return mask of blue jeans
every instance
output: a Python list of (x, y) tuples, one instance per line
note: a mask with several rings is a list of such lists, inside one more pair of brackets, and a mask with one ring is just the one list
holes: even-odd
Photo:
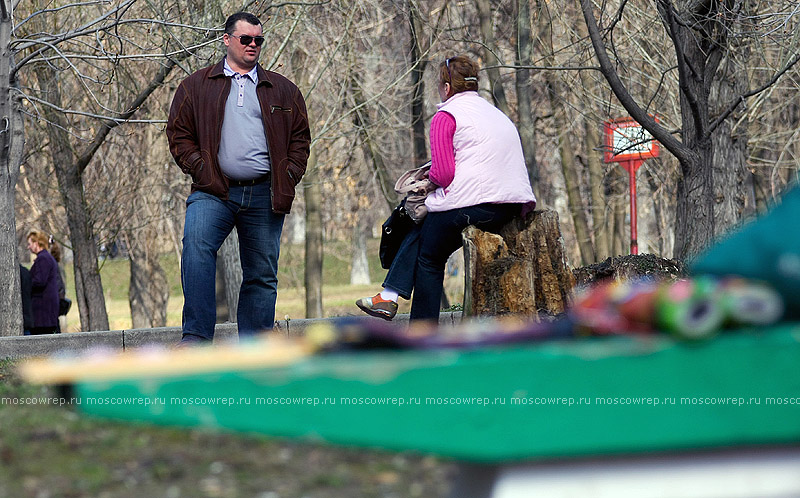
[(191, 194), (187, 200), (183, 245), (181, 274), (184, 297), (183, 320), (183, 334), (206, 340), (213, 339), (216, 318), (215, 284), (217, 252), (235, 225), (238, 233), (243, 279), (239, 296), (237, 319), (240, 336), (247, 336), (273, 327), (277, 294), (277, 274), (281, 235), (285, 215), (272, 213), (270, 181), (255, 186), (233, 187), (229, 188), (229, 200), (225, 201), (213, 195), (198, 191)]
[(521, 208), (520, 204), (483, 204), (441, 212), (428, 213), (421, 224), (413, 228), (401, 245), (382, 285), (396, 290), (402, 298), (409, 299), (413, 295), (410, 320), (437, 320), (439, 315), (445, 268), (449, 256), (463, 245), (461, 233), (467, 226), (473, 225), (484, 231), (496, 232), (512, 219), (520, 214)]

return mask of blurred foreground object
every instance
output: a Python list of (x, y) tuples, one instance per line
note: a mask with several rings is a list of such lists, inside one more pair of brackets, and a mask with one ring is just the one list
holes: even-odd
[(800, 231), (797, 226), (800, 215), (800, 187), (795, 187), (783, 196), (778, 205), (765, 215), (745, 225), (735, 232), (724, 238), (696, 258), (690, 266), (690, 271), (696, 275), (708, 275), (723, 276), (734, 275), (767, 282), (780, 293), (785, 302), (787, 318), (796, 319), (800, 318)]
[(711, 337), (724, 327), (761, 326), (774, 324), (782, 317), (784, 308), (781, 296), (767, 284), (736, 278), (719, 279), (703, 276), (691, 279), (681, 279), (674, 281), (659, 281), (648, 279), (621, 281), (604, 281), (577, 291), (569, 316), (575, 321), (577, 334), (613, 334), (662, 331), (683, 339), (697, 340)]
[[(662, 496), (651, 492), (669, 490), (669, 497), (726, 496), (778, 497), (797, 496), (799, 474), (785, 469), (800, 464), (800, 328), (795, 324), (734, 330), (707, 341), (685, 343), (665, 334), (636, 334), (485, 345), (479, 347), (357, 351), (343, 350), (294, 358), (256, 368), (232, 365), (202, 371), (155, 374), (145, 350), (126, 359), (126, 377), (94, 376), (73, 382), (71, 405), (86, 414), (120, 420), (230, 430), (332, 444), (434, 454), (461, 462), (465, 469), (452, 497), (569, 496), (626, 496), (615, 492), (595, 493), (605, 477), (639, 492), (627, 496)], [(458, 494), (457, 490), (488, 488), (509, 471), (523, 469), (546, 476), (569, 475), (566, 479), (541, 478), (525, 481), (517, 495), (499, 494), (500, 484), (482, 494)], [(487, 323), (479, 323), (472, 343), (492, 335)], [(340, 325), (329, 324), (310, 335), (336, 335)], [(573, 494), (558, 494), (550, 487), (557, 482), (572, 486)], [(650, 469), (646, 483), (636, 479), (645, 464)], [(269, 348), (267, 343), (253, 342), (236, 348)], [(684, 493), (684, 480), (690, 477), (693, 493)], [(183, 351), (175, 351), (175, 359), (188, 360)], [(734, 482), (740, 494), (727, 494)], [(718, 494), (698, 494), (701, 487)], [(358, 325), (341, 323), (341, 330)], [(73, 359), (76, 368), (86, 360)]]
[(312, 351), (307, 341), (291, 341), (273, 337), (266, 337), (241, 344), (229, 344), (218, 346), (201, 346), (178, 349), (152, 346), (121, 352), (97, 349), (82, 355), (72, 355), (66, 353), (48, 358), (35, 358), (22, 363), (18, 369), (23, 379), (32, 383), (55, 384), (138, 377), (166, 377), (233, 370), (244, 370), (284, 365), (309, 355)]

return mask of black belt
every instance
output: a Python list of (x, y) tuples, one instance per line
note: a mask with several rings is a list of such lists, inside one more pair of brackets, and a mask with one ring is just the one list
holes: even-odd
[(252, 186), (260, 184), (270, 179), (270, 172), (268, 172), (256, 178), (248, 180), (240, 180), (228, 179), (229, 187), (237, 187)]

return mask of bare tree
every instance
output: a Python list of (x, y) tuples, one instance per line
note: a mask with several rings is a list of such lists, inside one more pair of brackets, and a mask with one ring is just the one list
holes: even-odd
[[(14, 98), (11, 88), (17, 83), (10, 69), (10, 61), (4, 59), (0, 64), (0, 186), (0, 267), (0, 277), (7, 284), (0, 287), (0, 313), (4, 318), (0, 324), (0, 336), (22, 335), (22, 320), (20, 284), (14, 212), (15, 188), (18, 176), (23, 144), (23, 131), (18, 99)], [(9, 0), (0, 0), (0, 54), (9, 55), (13, 28), (11, 15), (13, 3)]]
[[(570, 94), (566, 89), (559, 76), (555, 71), (545, 71), (544, 76), (558, 142), (558, 150), (566, 187), (569, 210), (573, 224), (582, 261), (587, 264), (595, 261), (595, 256), (591, 238), (591, 233), (583, 203), (583, 196), (581, 190), (581, 181), (575, 153), (576, 148), (571, 137), (575, 135), (568, 113), (571, 105), (568, 101)], [(538, 31), (537, 38), (538, 43), (542, 45), (541, 52), (546, 55), (542, 58), (547, 66), (554, 66), (552, 40), (553, 36), (550, 28), (552, 24), (545, 2), (537, 2)]]
[[(427, 156), (426, 129), (438, 101), (435, 85), (439, 60), (462, 52), (482, 61), (481, 94), (502, 104), (517, 122), (539, 203), (555, 206), (569, 223), (562, 223), (573, 261), (587, 261), (627, 251), (627, 178), (618, 166), (601, 163), (601, 122), (629, 111), (632, 101), (645, 116), (658, 114), (658, 139), (670, 153), (646, 164), (639, 183), (654, 199), (641, 226), (657, 225), (648, 247), (671, 252), (674, 227), (683, 231), (675, 250), (702, 245), (693, 214), (712, 213), (715, 232), (747, 215), (752, 204), (763, 208), (795, 180), (800, 152), (800, 99), (797, 95), (796, 49), (790, 43), (797, 24), (797, 10), (786, 0), (708, 4), (708, 12), (692, 11), (688, 0), (658, 0), (656, 6), (626, 1), (614, 9), (558, 0), (529, 12), (530, 0), (483, 2), (359, 0), (245, 5), (271, 16), (265, 23), (270, 55), (261, 62), (298, 82), (312, 110), (312, 157), (295, 205), (305, 221), (305, 278), (299, 277), (300, 267), (287, 268), (291, 285), (306, 285), (307, 316), (322, 315), (322, 244), (347, 239), (345, 254), (337, 255), (357, 266), (367, 249), (363, 234), (373, 233), (397, 200), (392, 189), (396, 176)], [(181, 206), (187, 185), (176, 171), (157, 206), (174, 214), (160, 218), (137, 207), (135, 217), (110, 205), (124, 203), (147, 185), (123, 181), (119, 166), (141, 169), (163, 162), (153, 157), (134, 161), (124, 149), (140, 139), (138, 123), (158, 123), (165, 114), (157, 105), (138, 106), (133, 114), (125, 114), (168, 62), (183, 74), (219, 58), (219, 25), (225, 5), (192, 0), (189, 11), (171, 0), (149, 5), (130, 0), (114, 8), (71, 4), (54, 13), (44, 8), (14, 15), (20, 20), (10, 41), (15, 63), (8, 77), (12, 96), (25, 96), (29, 144), (15, 206), (19, 220), (65, 232), (64, 226), (89, 224), (90, 231), (73, 230), (85, 244), (98, 244), (122, 235), (156, 252), (180, 246)], [(65, 211), (64, 182), (78, 185), (70, 199), (83, 197), (85, 220)], [(137, 261), (131, 273), (148, 268), (156, 275), (155, 260), (132, 246)], [(609, 91), (608, 74), (616, 74), (628, 101)], [(146, 99), (168, 104), (170, 89), (154, 90)], [(146, 235), (151, 226), (167, 236), (157, 245)], [(12, 123), (9, 134), (0, 133), (12, 146), (21, 129)], [(63, 169), (57, 193), (47, 172)], [(64, 25), (81, 27), (55, 35), (55, 17)], [(596, 49), (606, 49), (606, 64), (594, 62)], [(689, 41), (699, 39), (704, 51), (692, 51)], [(75, 253), (82, 268), (93, 256)], [(183, 75), (169, 74), (162, 80), (169, 85)], [(701, 170), (713, 164), (709, 184)], [(69, 169), (84, 158), (90, 159), (82, 169)], [(587, 7), (597, 26), (585, 22)], [(139, 275), (135, 288), (148, 279)], [(16, 292), (7, 295), (15, 307)], [(682, 199), (675, 208), (675, 191)]]
[[(620, 62), (612, 61), (611, 54), (619, 55), (619, 51), (609, 52), (607, 46), (615, 28), (626, 11), (624, 3), (603, 28), (599, 25), (591, 0), (580, 0), (590, 39), (602, 72), (622, 106), (671, 153), (677, 158), (681, 168), (681, 176), (678, 181), (676, 219), (676, 256), (682, 258), (695, 254), (707, 246), (716, 234), (714, 184), (714, 133), (722, 133), (720, 127), (743, 102), (767, 89), (800, 60), (798, 52), (774, 69), (767, 69), (760, 76), (761, 83), (745, 91), (737, 91), (715, 114), (710, 97), (712, 87), (725, 77), (723, 59), (736, 57), (733, 35), (742, 23), (755, 29), (759, 13), (744, 11), (743, 4), (731, 1), (717, 2), (658, 0), (656, 4), (666, 37), (670, 40), (675, 57), (674, 66), (678, 74), (680, 107), (680, 139), (654, 119), (647, 103), (634, 97), (620, 76), (618, 69)], [(777, 16), (779, 11), (770, 11), (776, 4), (765, 4), (760, 15)], [(673, 67), (663, 69), (665, 78), (672, 73)], [(755, 36), (756, 30), (742, 30)]]
[(497, 47), (495, 41), (494, 29), (496, 24), (493, 20), (493, 12), (489, 0), (477, 0), (476, 4), (478, 13), (481, 35), (483, 42), (481, 51), (484, 58), (492, 96), (494, 104), (507, 115), (511, 114), (510, 109), (501, 77), (500, 71), (497, 66), (500, 60), (497, 54)]
[(530, 180), (535, 193), (539, 195), (538, 188), (539, 174), (536, 156), (535, 134), (536, 120), (532, 104), (532, 80), (529, 68), (532, 64), (533, 44), (531, 32), (531, 17), (530, 0), (516, 0), (517, 31), (516, 36), (516, 56), (515, 65), (519, 67), (515, 72), (515, 86), (517, 97), (518, 126), (522, 145)]
[[(594, 247), (595, 261), (601, 261), (612, 256), (613, 230), (613, 212), (609, 216), (610, 206), (605, 192), (607, 183), (602, 157), (599, 153), (601, 146), (600, 128), (596, 120), (591, 118), (596, 115), (593, 106), (594, 99), (588, 96), (597, 93), (599, 82), (590, 76), (592, 71), (583, 70), (578, 72), (578, 76), (584, 97), (580, 99), (581, 103), (584, 138), (583, 151), (579, 158), (582, 164), (588, 171), (589, 180), (590, 206)], [(577, 39), (584, 39), (588, 36), (585, 24), (578, 19), (576, 13), (570, 7), (568, 19), (572, 20), (571, 25), (575, 26), (575, 32), (570, 40), (571, 43)]]
[[(167, 4), (145, 4), (131, 0), (96, 10), (77, 3), (60, 9), (32, 9), (26, 18), (22, 11), (21, 21), (13, 28), (18, 40), (14, 45), (15, 62), (10, 76), (23, 82), (22, 94), (33, 106), (31, 111), (47, 128), (48, 144), (66, 214), (74, 260), (77, 305), (83, 330), (108, 330), (108, 320), (98, 266), (97, 240), (84, 182), (87, 171), (115, 128), (129, 122), (175, 67), (191, 53), (184, 45), (170, 55), (170, 42), (176, 46), (169, 17), (174, 6)], [(65, 31), (55, 33), (56, 25), (71, 26)], [(200, 39), (210, 36), (209, 30), (203, 30)]]
[(424, 76), (426, 61), (421, 57), (425, 49), (421, 46), (424, 39), (422, 31), (423, 27), (420, 17), (419, 8), (415, 0), (408, 0), (408, 21), (410, 32), (411, 87), (412, 91), (411, 102), (411, 118), (412, 140), (414, 153), (413, 157), (414, 164), (419, 165), (423, 164), (428, 156), (425, 135), (424, 104)]
[[(88, 201), (94, 208), (93, 216), (96, 231), (107, 235), (106, 245), (123, 244), (129, 261), (130, 277), (128, 297), (131, 313), (131, 320), (133, 328), (162, 327), (167, 325), (167, 309), (169, 294), (167, 275), (161, 264), (160, 258), (170, 245), (169, 224), (177, 214), (170, 191), (170, 178), (173, 171), (165, 139), (159, 126), (128, 128), (127, 133), (114, 133), (105, 148), (104, 158), (128, 166), (123, 171), (109, 166), (109, 161), (102, 159), (85, 180), (88, 192), (93, 195), (98, 189), (98, 182), (108, 192), (113, 192), (114, 202), (104, 202), (104, 198), (89, 197)], [(150, 153), (142, 155), (142, 151), (149, 149)], [(148, 107), (147, 113), (153, 112)]]
[(306, 213), (305, 266), (304, 280), (306, 292), (306, 317), (323, 317), (323, 295), (322, 291), (323, 281), (322, 277), (324, 253), (324, 245), (322, 219), (323, 201), (320, 183), (319, 168), (316, 151), (312, 149), (309, 159), (309, 168), (303, 181)]

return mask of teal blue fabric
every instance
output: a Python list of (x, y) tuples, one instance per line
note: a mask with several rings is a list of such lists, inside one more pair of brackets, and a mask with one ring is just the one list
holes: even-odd
[(800, 188), (796, 187), (784, 195), (779, 205), (763, 216), (743, 226), (738, 230), (721, 240), (699, 256), (690, 265), (690, 272), (695, 275), (707, 274), (718, 276), (734, 275), (764, 281), (770, 284), (783, 296), (786, 308), (786, 317), (800, 318)]

